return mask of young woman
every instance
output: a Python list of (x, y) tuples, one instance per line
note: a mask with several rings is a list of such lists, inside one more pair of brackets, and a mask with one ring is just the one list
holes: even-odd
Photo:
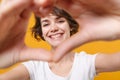
[[(93, 80), (96, 73), (99, 73), (107, 71), (115, 71), (120, 69), (120, 64), (119, 66), (120, 61), (118, 56), (120, 56), (120, 54), (111, 54), (113, 55), (100, 54), (90, 55), (84, 52), (77, 53), (75, 52), (70, 52), (64, 56), (60, 61), (55, 63), (55, 62), (36, 61), (29, 61), (22, 64), (10, 71), (4, 74), (0, 75), (0, 80), (29, 80), (27, 79), (34, 80)], [(40, 18), (36, 17), (36, 23), (32, 30), (34, 37), (39, 40), (41, 38), (51, 45), (51, 50), (53, 53), (54, 54), (55, 49), (64, 41), (77, 32), (78, 30), (79, 25), (78, 24), (70, 15), (63, 10), (62, 9), (54, 8), (52, 12), (47, 16), (43, 18)]]
[[(0, 64), (0, 68), (5, 68), (10, 66), (18, 62), (22, 62), (28, 60), (36, 60), (49, 61), (53, 60), (54, 61), (58, 61), (66, 54), (73, 49), (85, 43), (98, 40), (113, 40), (120, 39), (120, 5), (119, 7), (120, 1), (118, 0), (106, 0), (102, 0), (98, 2), (98, 0), (51, 0), (42, 0), (11, 0), (13, 1), (7, 0), (2, 0), (2, 2), (0, 4), (0, 51), (0, 59), (1, 63)], [(54, 53), (55, 53), (53, 57), (52, 53), (51, 55), (50, 52), (43, 49), (35, 49), (27, 47), (24, 43), (24, 40), (25, 34), (30, 16), (30, 13), (34, 10), (35, 14), (41, 15), (44, 14), (44, 16), (51, 11), (51, 8), (55, 5), (61, 7), (67, 11), (70, 12), (71, 15), (75, 17), (80, 17), (77, 19), (81, 26), (81, 28), (80, 32), (79, 32), (68, 40), (67, 40), (58, 47)], [(34, 54), (34, 50), (36, 54), (35, 56)], [(33, 10), (31, 10), (31, 6), (32, 8)], [(63, 46), (65, 47), (67, 48), (63, 48)], [(44, 54), (44, 55), (42, 54), (43, 52)]]

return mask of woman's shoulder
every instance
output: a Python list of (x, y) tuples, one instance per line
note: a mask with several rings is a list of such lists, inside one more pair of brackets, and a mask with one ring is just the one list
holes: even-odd
[(80, 52), (76, 52), (75, 54), (76, 58), (83, 59), (89, 59), (96, 58), (96, 55), (98, 54), (93, 54), (85, 52), (86, 51), (82, 51)]
[(79, 56), (83, 56), (90, 55), (95, 55), (97, 54), (87, 53), (86, 51), (83, 51), (79, 52), (74, 53)]
[(44, 65), (48, 62), (40, 61), (29, 61), (21, 63), (26, 66), (28, 66), (39, 67)]

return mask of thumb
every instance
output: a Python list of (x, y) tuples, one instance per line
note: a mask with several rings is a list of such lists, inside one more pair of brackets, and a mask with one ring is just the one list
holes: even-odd
[(65, 55), (69, 52), (73, 50), (75, 48), (81, 45), (90, 41), (90, 37), (86, 32), (82, 31), (83, 32), (79, 32), (74, 35), (70, 38), (65, 41), (61, 44), (59, 45), (55, 52), (53, 59), (53, 61), (57, 62), (58, 61)]
[(27, 47), (25, 48), (21, 51), (18, 59), (19, 59), (18, 62), (21, 61), (19, 62), (23, 61), (32, 60), (47, 61), (51, 61), (52, 60), (52, 56), (51, 52), (48, 51), (44, 49), (39, 48), (41, 49), (33, 48), (29, 48)]

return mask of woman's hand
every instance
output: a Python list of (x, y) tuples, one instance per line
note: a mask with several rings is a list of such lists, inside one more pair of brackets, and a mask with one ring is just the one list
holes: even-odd
[(51, 58), (52, 54), (50, 52), (43, 49), (34, 49), (30, 48), (25, 45), (24, 40), (25, 35), (28, 24), (28, 22), (30, 17), (31, 11), (32, 13), (31, 5), (35, 4), (34, 3), (33, 0), (3, 0), (0, 5), (0, 68), (4, 68), (14, 64), (14, 63), (28, 60), (38, 60), (51, 61)]
[[(74, 35), (69, 39), (62, 43), (56, 50), (54, 58), (54, 61), (58, 61), (59, 60), (66, 54), (70, 51), (77, 47), (81, 45), (92, 41), (101, 40), (113, 40), (120, 39), (120, 7), (119, 5), (120, 3), (118, 0), (107, 0), (107, 3), (106, 0), (102, 0), (98, 2), (98, 0), (69, 0), (70, 4), (67, 4), (68, 1), (67, 0), (63, 1), (57, 0), (59, 1), (58, 6), (60, 6), (72, 14), (76, 19), (79, 23), (80, 24), (80, 28), (79, 32)], [(78, 14), (75, 14), (76, 13)]]

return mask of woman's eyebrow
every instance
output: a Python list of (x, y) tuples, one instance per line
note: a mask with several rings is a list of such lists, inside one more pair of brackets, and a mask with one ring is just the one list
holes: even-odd
[[(56, 15), (55, 20), (57, 20), (61, 18), (63, 17), (61, 16), (57, 16)], [(41, 23), (50, 21), (46, 19), (44, 20), (42, 20)]]
[(42, 20), (41, 23), (46, 22), (48, 22), (48, 20), (46, 19), (44, 20)]
[(57, 16), (55, 19), (57, 20), (63, 17), (61, 16)]

